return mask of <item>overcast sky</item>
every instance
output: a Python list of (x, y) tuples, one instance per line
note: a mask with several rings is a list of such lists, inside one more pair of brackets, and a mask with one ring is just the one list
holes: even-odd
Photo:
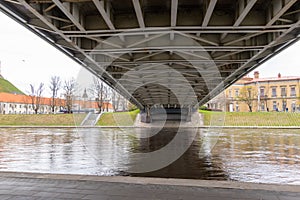
[(81, 67), (71, 59), (31, 32), (2, 13), (0, 12), (0, 35), (0, 50), (1, 72), (3, 77), (11, 82), (24, 92), (29, 91), (29, 84), (37, 85), (42, 82), (48, 87), (50, 77), (55, 75), (60, 77), (65, 80), (69, 79), (73, 77), (76, 78), (77, 74)]
[[(51, 76), (55, 75), (59, 76), (63, 79), (77, 78), (77, 75), (81, 67), (71, 59), (29, 31), (0, 12), (0, 39), (0, 49), (1, 73), (5, 78), (14, 84), (20, 89), (25, 92), (29, 91), (29, 84), (33, 84), (37, 85), (42, 82), (48, 85)], [(269, 77), (276, 76), (280, 72), (284, 76), (300, 76), (300, 41), (282, 52), (255, 70), (260, 71), (260, 77)], [(249, 74), (253, 77), (253, 71)]]

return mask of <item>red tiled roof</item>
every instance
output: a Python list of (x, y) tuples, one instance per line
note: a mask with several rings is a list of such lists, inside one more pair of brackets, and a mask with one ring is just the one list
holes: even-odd
[[(31, 97), (27, 95), (16, 94), (6, 93), (2, 93), (4, 92), (0, 93), (0, 102), (15, 103), (30, 104), (31, 102)], [(83, 102), (85, 101), (77, 101), (77, 100), (72, 103), (74, 104), (79, 104), (82, 106), (86, 105), (88, 107), (98, 109), (97, 102), (91, 101)], [(50, 98), (42, 97), (41, 102), (42, 105), (51, 105), (52, 98)], [(103, 103), (105, 106), (106, 109), (107, 105), (108, 104), (108, 108), (111, 109), (113, 108), (111, 103), (106, 103), (107, 102)], [(56, 101), (58, 105), (59, 102), (60, 103), (65, 104), (65, 100), (63, 99), (56, 99), (61, 101)]]
[[(1, 92), (3, 93), (0, 93), (0, 102), (16, 103), (29, 104), (31, 103), (31, 97), (27, 95), (17, 94), (5, 93)], [(41, 104), (46, 105), (50, 105), (52, 100), (49, 98), (42, 97), (41, 100)], [(61, 101), (65, 101), (63, 100), (61, 99)]]
[(283, 81), (296, 80), (300, 80), (300, 76), (284, 76), (282, 77), (275, 77), (261, 78), (257, 78), (259, 79), (253, 78), (252, 80), (246, 81), (245, 80), (245, 84), (258, 82), (262, 82), (275, 81), (273, 82), (278, 81)]
[[(81, 100), (80, 101), (76, 100), (72, 102), (74, 103), (72, 104), (76, 104), (82, 106), (80, 107), (85, 107), (98, 109), (98, 107), (97, 102), (93, 101), (87, 101), (85, 102)], [(109, 109), (112, 109), (113, 107), (111, 103), (104, 102), (102, 103), (103, 107), (107, 108), (106, 107), (108, 106)]]
[(31, 100), (29, 96), (25, 95), (17, 94), (5, 93), (1, 92), (3, 93), (0, 93), (0, 102), (4, 102), (19, 103), (30, 103)]

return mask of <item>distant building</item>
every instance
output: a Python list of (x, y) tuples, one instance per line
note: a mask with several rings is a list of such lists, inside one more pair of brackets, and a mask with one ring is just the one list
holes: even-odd
[[(31, 96), (26, 95), (11, 83), (3, 78), (1, 74), (1, 60), (0, 63), (0, 114), (36, 114), (33, 108)], [(99, 108), (97, 99), (89, 98), (87, 94), (87, 90), (85, 89), (82, 96), (70, 98), (72, 99), (72, 112), (99, 112)], [(51, 107), (53, 99), (51, 98), (41, 97), (40, 106), (38, 112), (40, 114), (48, 114), (53, 113)], [(55, 98), (54, 101), (55, 108), (54, 109), (54, 113), (62, 113), (67, 112), (66, 106), (66, 102), (65, 98)], [(101, 108), (101, 112), (111, 112), (114, 110), (112, 104), (109, 99), (105, 99), (102, 103)], [(119, 109), (123, 104), (115, 106)], [(124, 106), (122, 109), (126, 109)]]
[[(0, 93), (0, 113), (3, 114), (34, 114), (34, 111), (32, 107), (31, 100), (30, 96), (26, 95), (17, 94), (5, 93)], [(40, 106), (39, 113), (44, 114), (45, 114), (51, 113), (51, 99), (49, 98), (41, 98), (41, 102)], [(54, 111), (58, 112), (63, 104), (63, 100), (60, 101), (61, 105), (57, 104)]]
[[(6, 93), (1, 92), (3, 93), (0, 93), (0, 114), (33, 114), (35, 113), (32, 107), (31, 98), (30, 96), (26, 95)], [(78, 112), (83, 112), (87, 111), (92, 112), (96, 112), (98, 111), (98, 107), (96, 102), (91, 100), (74, 100), (73, 103), (73, 111)], [(52, 98), (48, 98), (42, 97), (41, 99), (40, 108), (38, 112), (40, 114), (48, 114), (52, 113), (51, 110), (51, 104)], [(54, 113), (59, 113), (64, 111), (65, 109), (65, 101), (66, 100), (57, 98), (56, 100), (55, 98), (55, 109)], [(112, 111), (113, 109), (111, 104), (106, 102), (107, 103), (103, 103), (103, 108), (105, 108), (106, 109), (102, 111)]]
[[(248, 104), (250, 104), (253, 111), (284, 111), (293, 112), (300, 111), (300, 76), (283, 76), (279, 73), (277, 77), (265, 78), (259, 78), (259, 71), (256, 71), (253, 78), (249, 77), (244, 77), (231, 86), (225, 90), (223, 96), (220, 95), (213, 99), (207, 104), (209, 108), (216, 109), (220, 109), (224, 111), (233, 112), (246, 112), (250, 110)], [(248, 103), (244, 99), (247, 98)]]

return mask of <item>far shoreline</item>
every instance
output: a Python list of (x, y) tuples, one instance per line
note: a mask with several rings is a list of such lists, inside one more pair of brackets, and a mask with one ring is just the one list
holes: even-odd
[[(119, 128), (129, 128), (127, 129), (134, 128), (160, 128), (160, 126), (149, 126), (145, 127), (137, 126), (58, 126), (42, 126), (44, 125), (38, 126), (28, 126), (16, 125), (8, 126), (10, 125), (1, 126), (0, 124), (0, 129), (9, 128), (9, 129), (14, 128), (36, 128), (38, 129), (43, 128), (56, 129), (54, 128), (61, 129), (65, 128), (80, 129), (87, 129), (85, 128), (94, 129), (101, 129), (110, 128), (114, 129)], [(205, 126), (181, 126), (184, 128), (194, 128), (213, 129), (300, 129), (300, 126), (207, 126), (203, 125)], [(177, 127), (171, 126), (165, 126), (165, 128), (175, 128)]]
[[(133, 110), (135, 111), (119, 112), (111, 112), (103, 113), (98, 121), (94, 126), (90, 125), (80, 126), (86, 115), (87, 114), (58, 114), (28, 115), (9, 114), (5, 115), (0, 115), (0, 128), (77, 128), (79, 129), (86, 128), (150, 128), (161, 127), (161, 125), (155, 123), (151, 124), (136, 123), (139, 118), (139, 110)], [(246, 112), (219, 112), (203, 111), (199, 111), (201, 123), (193, 124), (181, 124), (181, 127), (188, 127), (208, 129), (218, 128), (229, 129), (300, 129), (300, 113), (293, 113), (289, 112), (283, 113), (270, 113), (254, 112), (250, 113)], [(179, 127), (179, 122), (172, 125), (168, 124), (164, 124), (165, 127)]]

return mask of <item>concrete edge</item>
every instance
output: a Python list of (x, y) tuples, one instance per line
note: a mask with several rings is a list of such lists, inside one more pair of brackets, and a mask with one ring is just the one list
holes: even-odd
[(136, 184), (147, 185), (149, 184), (154, 185), (179, 186), (192, 187), (215, 188), (226, 189), (256, 190), (261, 190), (281, 192), (300, 192), (300, 185), (286, 185), (274, 184), (252, 183), (225, 181), (204, 180), (186, 179), (164, 178), (137, 177), (119, 176), (109, 176), (81, 175), (58, 174), (40, 173), (18, 172), (0, 172), (0, 177), (11, 178), (21, 178), (44, 179), (63, 180), (86, 181), (104, 182)]
[[(202, 125), (204, 126), (182, 126), (180, 127), (187, 128), (194, 128), (213, 129), (300, 129), (300, 126), (208, 126)], [(76, 128), (80, 129), (85, 128), (161, 128), (161, 126), (142, 127), (136, 126), (1, 126), (0, 124), (0, 128)], [(165, 126), (165, 128), (175, 128), (177, 127), (171, 126)]]

